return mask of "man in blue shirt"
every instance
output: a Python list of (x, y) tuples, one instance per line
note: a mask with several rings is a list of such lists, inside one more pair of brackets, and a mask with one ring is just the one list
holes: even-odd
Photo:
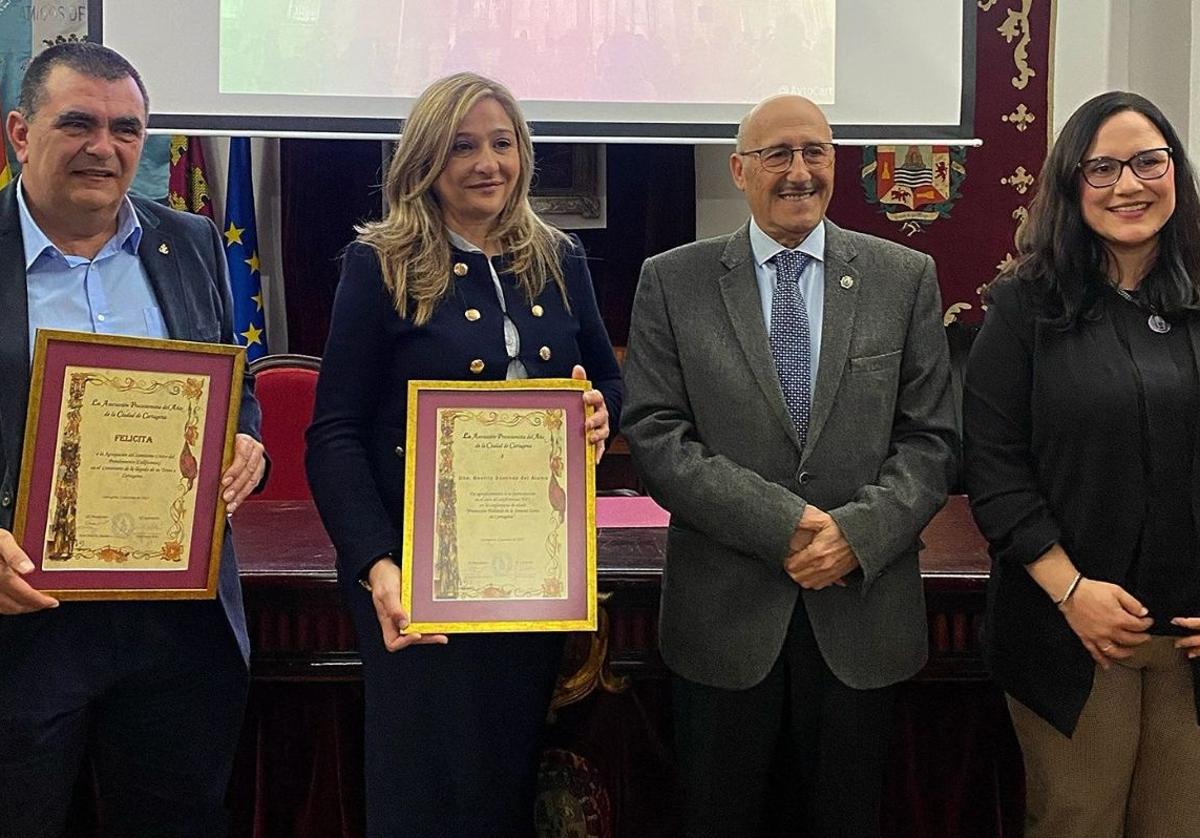
[[(219, 233), (208, 219), (175, 212), (127, 195), (143, 146), (148, 115), (147, 92), (136, 70), (114, 51), (88, 42), (51, 46), (30, 63), (17, 105), (4, 126), (23, 170), (19, 179), (0, 192), (0, 709), (0, 837), (37, 838), (62, 835), (76, 778), (86, 758), (95, 766), (108, 834), (124, 836), (213, 836), (225, 833), (223, 800), (246, 698), (248, 642), (231, 540), (226, 536), (216, 601), (59, 602), (31, 587), (22, 577), (34, 568), (11, 534), (29, 390), (31, 350), (37, 328), (62, 328), (100, 333), (233, 343), (230, 295)], [(221, 493), (231, 512), (261, 483), (267, 466), (257, 430), (260, 413), (246, 379), (233, 462), (222, 476)]]

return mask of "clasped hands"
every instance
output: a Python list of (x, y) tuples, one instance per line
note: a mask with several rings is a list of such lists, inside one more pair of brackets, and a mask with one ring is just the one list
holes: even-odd
[[(59, 606), (57, 600), (40, 592), (22, 578), (34, 570), (34, 564), (9, 531), (0, 528), (0, 614), (22, 614)], [(265, 470), (265, 459), (263, 444), (247, 434), (237, 434), (235, 438), (234, 459), (221, 477), (221, 493), (228, 513), (232, 513), (261, 481)]]
[[(1139, 600), (1119, 585), (1099, 580), (1083, 578), (1072, 595), (1060, 607), (1070, 626), (1095, 662), (1106, 670), (1115, 661), (1121, 661), (1133, 655), (1136, 648), (1149, 640), (1151, 636), (1148, 632), (1153, 622), (1146, 609)], [(1170, 623), (1194, 633), (1175, 639), (1175, 647), (1184, 651), (1188, 658), (1200, 657), (1200, 617), (1175, 617)]]
[(1147, 610), (1136, 598), (1119, 585), (1099, 580), (1081, 578), (1074, 592), (1059, 607), (1069, 625), (1093, 660), (1104, 669), (1108, 669), (1114, 661), (1122, 660), (1134, 654), (1134, 648), (1148, 641), (1150, 636), (1147, 632), (1152, 623)]
[(844, 577), (860, 566), (859, 562), (836, 521), (827, 513), (810, 503), (806, 506), (789, 542), (789, 553), (784, 562), (784, 567), (789, 576), (801, 587), (812, 590), (820, 590), (831, 585), (845, 586)]

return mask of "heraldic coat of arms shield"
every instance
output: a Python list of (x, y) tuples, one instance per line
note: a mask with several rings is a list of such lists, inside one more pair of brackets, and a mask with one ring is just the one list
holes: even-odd
[(868, 203), (877, 204), (888, 219), (903, 224), (902, 229), (911, 236), (940, 217), (948, 217), (955, 202), (961, 197), (960, 186), (966, 175), (965, 164), (966, 148), (941, 145), (904, 145), (898, 146), (864, 146), (861, 178)]

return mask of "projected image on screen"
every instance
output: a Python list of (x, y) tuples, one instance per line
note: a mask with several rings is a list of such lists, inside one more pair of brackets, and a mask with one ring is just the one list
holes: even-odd
[(777, 92), (801, 93), (824, 105), (834, 103), (835, 0), (438, 0), (220, 0), (220, 93), (414, 97), (433, 79), (466, 69), (506, 82), (518, 97), (526, 100), (652, 103), (748, 103)]

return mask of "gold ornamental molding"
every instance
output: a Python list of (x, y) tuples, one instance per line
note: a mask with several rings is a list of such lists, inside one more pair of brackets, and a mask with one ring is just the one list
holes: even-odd
[(1012, 215), (1013, 219), (1017, 221), (1017, 228), (1014, 234), (1014, 243), (1019, 245), (1024, 228), (1028, 222), (1029, 212), (1026, 206), (1020, 206), (1013, 211)]
[(964, 302), (956, 302), (949, 306), (943, 316), (943, 326), (948, 327), (957, 320), (960, 312), (974, 308), (970, 303)]
[(1000, 184), (1012, 186), (1019, 194), (1024, 195), (1035, 181), (1035, 177), (1026, 170), (1024, 166), (1017, 166), (1013, 174), (1000, 179)]
[(1021, 0), (1020, 12), (1009, 8), (1005, 21), (996, 29), (1010, 45), (1017, 40), (1014, 50), (1014, 63), (1018, 72), (1010, 81), (1015, 88), (1022, 90), (1028, 85), (1029, 79), (1037, 73), (1028, 63), (1028, 48), (1032, 40), (1029, 15), (1033, 0)]
[[(1019, 206), (1012, 213), (1012, 218), (1017, 221), (1017, 227), (1013, 237), (1015, 250), (1019, 253), (1020, 249), (1020, 242), (1024, 228), (1028, 221), (1029, 213), (1027, 207), (1023, 206)], [(998, 273), (1002, 273), (1006, 271), (1016, 259), (1013, 253), (1006, 252), (1005, 256), (996, 267)]]
[(997, 0), (977, 0), (977, 4), (980, 10), (984, 12), (988, 11), (996, 4)]
[(610, 592), (603, 592), (598, 597), (602, 606), (598, 609), (598, 624), (596, 632), (588, 634), (587, 655), (574, 672), (567, 676), (561, 676), (555, 690), (548, 716), (549, 720), (553, 720), (558, 710), (582, 700), (598, 688), (613, 694), (622, 693), (631, 686), (628, 677), (614, 674), (609, 667), (608, 650), (610, 618), (604, 605), (610, 596)]
[(1028, 111), (1027, 106), (1021, 102), (1013, 112), (1001, 116), (1001, 121), (1012, 124), (1018, 132), (1025, 132), (1036, 119), (1036, 115)]
[(189, 137), (181, 135), (171, 135), (169, 142), (169, 157), (170, 165), (177, 165), (180, 158), (189, 145)]

